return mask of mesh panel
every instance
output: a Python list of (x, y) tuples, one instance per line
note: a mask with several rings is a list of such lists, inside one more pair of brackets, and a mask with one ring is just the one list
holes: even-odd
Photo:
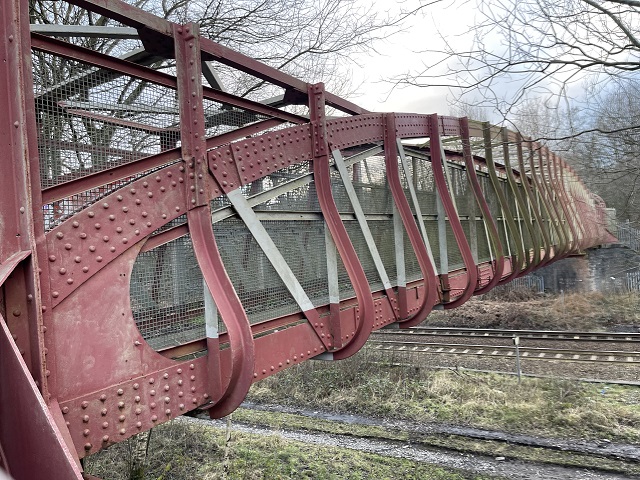
[(510, 186), (506, 181), (501, 181), (501, 186), (507, 200), (508, 205), (516, 227), (516, 231), (511, 231), (507, 222), (506, 225), (506, 234), (509, 241), (509, 245), (511, 246), (511, 251), (514, 256), (517, 252), (518, 246), (522, 247), (522, 239), (520, 233), (520, 226), (524, 229), (524, 225), (519, 224), (517, 214), (515, 198)]
[(464, 267), (461, 253), (457, 243), (451, 226), (449, 220), (447, 220), (446, 223), (447, 252), (448, 261), (449, 265), (449, 271), (451, 271)]
[(528, 197), (525, 192), (525, 186), (519, 183), (519, 190), (520, 194), (524, 201), (525, 207), (525, 213), (530, 219), (532, 223), (534, 237), (532, 239), (531, 234), (528, 229), (525, 233), (525, 242), (526, 248), (530, 249), (534, 249), (534, 238), (539, 241), (540, 237), (540, 231), (539, 233), (535, 217), (532, 211), (529, 206), (530, 205)]
[(511, 241), (511, 237), (507, 235), (508, 226), (507, 226), (505, 221), (501, 218), (498, 222), (498, 229), (500, 240), (503, 246), (504, 255), (507, 256), (515, 254), (515, 250), (513, 242)]
[(489, 242), (487, 238), (487, 234), (485, 230), (485, 225), (484, 220), (476, 220), (477, 241), (478, 253), (478, 262), (486, 262), (491, 260), (491, 254)]
[(356, 297), (355, 296), (355, 291), (349, 277), (343, 262), (340, 256), (338, 254), (337, 259), (338, 283), (339, 293), (339, 297), (341, 301)]
[(405, 269), (405, 273), (407, 282), (418, 280), (422, 278), (422, 273), (408, 235), (405, 234), (403, 238), (404, 238), (404, 247)]
[(353, 184), (365, 214), (393, 214), (393, 197), (387, 181), (385, 165), (383, 157), (375, 156), (364, 160), (354, 165), (352, 171)]
[[(420, 159), (412, 158), (408, 163), (421, 211), (423, 215), (436, 215), (437, 211), (436, 200), (437, 192), (430, 162)], [(402, 174), (403, 184), (406, 185), (406, 178)]]
[[(348, 173), (361, 206), (365, 214), (391, 215), (393, 211), (393, 201), (392, 194), (387, 182), (384, 157), (374, 156), (348, 167)], [(396, 269), (393, 222), (392, 218), (385, 220), (377, 218), (367, 220), (368, 225), (387, 275), (392, 283), (396, 280)], [(355, 221), (344, 221), (345, 227), (362, 265), (369, 284), (372, 291), (382, 290), (383, 285), (359, 224)], [(341, 212), (349, 212), (353, 211), (345, 189), (338, 174), (334, 171), (332, 187), (334, 198)]]
[(434, 261), (438, 273), (441, 273), (440, 251), (439, 244), (438, 229), (438, 225), (437, 220), (433, 219), (425, 219), (425, 229), (429, 240)]
[[(230, 218), (214, 224), (214, 231), (220, 252), (228, 274), (243, 305), (250, 322), (254, 323), (297, 312), (299, 308), (269, 261), (249, 231), (241, 220)], [(272, 237), (275, 243), (277, 238)]]
[[(394, 231), (393, 220), (378, 220), (369, 222), (369, 226), (386, 272), (392, 284), (396, 284), (397, 276), (397, 269), (395, 252)], [(406, 237), (406, 232), (402, 234)]]
[(190, 236), (185, 236), (149, 251), (140, 254), (136, 260), (131, 276), (130, 291), (131, 305), (135, 321), (143, 337), (156, 350), (178, 345), (205, 337), (203, 290), (203, 280), (201, 272), (196, 261)]
[[(384, 157), (374, 156), (353, 165), (350, 172), (354, 187), (362, 208), (365, 214), (393, 215), (393, 197), (387, 181)], [(397, 276), (394, 237), (393, 220), (391, 216), (388, 220), (377, 219), (368, 221), (369, 227), (379, 254), (388, 277), (391, 283), (395, 284)], [(378, 289), (379, 277), (367, 273), (367, 277), (373, 280), (372, 288)]]
[(356, 251), (361, 264), (363, 268), (369, 284), (372, 291), (382, 290), (383, 286), (363, 234), (357, 221), (345, 221), (344, 224), (350, 239)]
[(529, 226), (527, 221), (523, 218), (521, 222), (522, 228), (523, 243), (524, 243), (525, 250), (530, 251), (533, 249), (533, 244), (530, 232), (529, 230), (530, 226)]
[(506, 181), (502, 182), (503, 190), (505, 194), (509, 208), (516, 219), (516, 201), (515, 196), (510, 185)]
[(431, 163), (428, 161), (421, 159), (414, 158), (410, 164), (410, 169), (412, 177), (416, 176), (416, 180), (413, 181), (418, 191), (435, 193), (436, 190), (435, 181), (432, 170)]
[(450, 174), (452, 185), (450, 186), (450, 190), (454, 198), (457, 209), (460, 216), (466, 216), (470, 214), (469, 202), (475, 199), (471, 198), (473, 194), (467, 179), (467, 172), (459, 168), (453, 167), (450, 170)]
[[(41, 186), (47, 188), (141, 159), (180, 146), (180, 127), (177, 95), (174, 89), (137, 79), (112, 70), (94, 67), (86, 63), (72, 60), (33, 50), (32, 55), (35, 81), (34, 86), (35, 108), (37, 120)], [(45, 227), (50, 230), (78, 211), (139, 177), (152, 172), (145, 171), (130, 177), (45, 205), (43, 211)], [(266, 117), (205, 99), (203, 100), (206, 134), (213, 137)], [(123, 42), (117, 50), (130, 42)], [(145, 63), (153, 63), (153, 58)]]
[[(331, 185), (332, 195), (337, 208), (340, 213), (353, 213), (354, 211), (343, 183), (340, 174), (336, 171), (331, 171)], [(350, 179), (353, 179), (353, 166), (349, 166), (347, 169)], [(359, 196), (359, 200), (362, 202), (363, 198)], [(357, 194), (359, 189), (356, 189)]]
[[(143, 336), (154, 349), (161, 349), (205, 337), (204, 324), (203, 281), (201, 272), (197, 264), (189, 236), (185, 236), (139, 255), (133, 269), (130, 293), (134, 318)], [(299, 308), (266, 257), (242, 222), (236, 219), (227, 219), (214, 225), (214, 231), (219, 249), (229, 276), (251, 323), (270, 319), (297, 312)], [(263, 224), (315, 305), (328, 304), (326, 257), (324, 247), (324, 223), (320, 221), (265, 221)], [(220, 330), (224, 332), (224, 325), (220, 323)]]
[[(288, 191), (255, 207), (255, 211), (304, 212), (320, 212), (320, 207), (318, 201), (314, 183), (309, 183)], [(246, 195), (251, 196), (270, 190), (309, 173), (309, 163), (305, 163), (291, 166), (273, 173), (259, 180), (253, 182), (247, 187)]]
[(535, 207), (538, 211), (541, 217), (542, 222), (542, 226), (547, 234), (549, 239), (553, 242), (553, 237), (551, 231), (552, 228), (549, 222), (549, 218), (547, 214), (547, 211), (541, 197), (540, 193), (536, 188), (534, 198), (536, 203)]
[[(422, 273), (414, 250), (408, 236), (405, 231), (403, 238), (404, 238), (404, 249), (405, 269), (406, 279), (408, 282), (421, 279)], [(414, 158), (408, 158), (409, 171), (416, 191), (421, 185), (428, 186), (429, 179), (428, 174), (422, 175), (420, 174), (422, 166), (428, 165), (430, 170), (430, 164), (422, 160)], [(415, 217), (415, 208), (409, 192), (407, 177), (398, 158), (399, 168), (399, 172), (400, 182), (412, 212)], [(414, 170), (420, 172), (418, 176), (414, 175)], [(434, 244), (431, 243), (432, 250)]]
[(493, 218), (497, 221), (501, 216), (501, 209), (498, 197), (488, 176), (479, 174), (478, 175), (480, 185), (481, 185), (483, 193), (488, 205)]
[(37, 73), (38, 82), (34, 86), (35, 104), (39, 134), (39, 146), (41, 181), (44, 188), (130, 162), (145, 156), (174, 148), (179, 140), (179, 117), (174, 90), (130, 77), (111, 70), (95, 68), (88, 64), (65, 59), (41, 52), (33, 52), (34, 69)]
[(283, 256), (304, 290), (315, 306), (329, 304), (328, 289), (324, 221), (320, 220), (306, 221), (273, 221), (267, 220), (262, 223)]

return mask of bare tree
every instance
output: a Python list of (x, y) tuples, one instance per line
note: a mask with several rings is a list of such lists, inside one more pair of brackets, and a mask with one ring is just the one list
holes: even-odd
[[(351, 93), (351, 71), (356, 55), (374, 52), (378, 43), (387, 39), (402, 30), (405, 19), (418, 11), (443, 0), (433, 0), (406, 10), (401, 1), (391, 13), (354, 0), (234, 0), (132, 0), (133, 4), (167, 19), (181, 23), (192, 21), (199, 24), (202, 35), (231, 48), (309, 82), (323, 81), (333, 93)], [(32, 23), (115, 26), (116, 22), (66, 3), (43, 0), (30, 0)], [(241, 72), (217, 65), (229, 91), (238, 95), (264, 98), (264, 83)], [(126, 41), (109, 39), (76, 37), (67, 40), (104, 53), (123, 53), (133, 43)], [(170, 68), (171, 62), (166, 62), (164, 66)]]
[[(177, 107), (174, 93), (142, 81), (95, 69), (89, 65), (34, 50), (33, 60), (36, 85), (36, 107), (39, 118), (43, 187), (57, 183), (148, 154), (175, 146), (177, 139)], [(416, 11), (404, 11), (400, 5), (393, 14), (365, 6), (356, 0), (219, 0), (132, 0), (133, 4), (167, 19), (182, 23), (192, 21), (200, 23), (202, 35), (310, 82), (324, 81), (330, 91), (345, 95), (352, 91), (350, 58), (356, 54), (374, 51), (377, 43), (401, 30), (404, 19)], [(117, 22), (62, 1), (30, 0), (31, 23), (43, 25), (120, 26)], [(125, 55), (153, 68), (174, 72), (174, 60), (155, 57), (147, 52), (133, 53), (143, 45), (137, 38), (103, 38), (80, 33), (75, 36), (63, 35), (63, 40), (94, 50), (118, 56)], [(259, 101), (282, 93), (282, 89), (240, 71), (221, 64), (210, 65), (222, 81), (210, 86)], [(206, 132), (211, 135), (257, 120), (255, 115), (210, 102), (208, 113), (212, 119)], [(159, 139), (158, 129), (166, 130)], [(122, 128), (126, 121), (130, 128)]]
[(640, 128), (635, 128), (640, 122), (640, 81), (632, 81), (616, 82), (615, 86), (600, 94), (592, 97), (584, 116), (590, 120), (588, 132), (580, 136), (580, 142), (575, 142), (573, 150), (572, 161), (596, 193), (600, 194), (609, 206), (616, 208), (619, 220), (628, 219), (635, 222), (640, 221)]
[(635, 196), (640, 180), (640, 117), (637, 113), (640, 102), (637, 90), (640, 67), (640, 0), (623, 0), (459, 0), (451, 8), (477, 8), (476, 23), (470, 30), (469, 48), (460, 49), (461, 41), (443, 38), (445, 48), (428, 51), (431, 61), (418, 70), (392, 80), (397, 84), (426, 87), (443, 86), (452, 88), (457, 106), (469, 105), (491, 112), (494, 118), (520, 130), (526, 135), (547, 143), (577, 167), (591, 188), (602, 196), (608, 204), (617, 208), (621, 218), (640, 219), (640, 206)]
[[(394, 79), (398, 84), (424, 86), (448, 86), (459, 92), (456, 99), (497, 110), (507, 121), (516, 109), (532, 98), (542, 99), (547, 108), (556, 108), (565, 104), (581, 90), (583, 82), (588, 78), (602, 89), (613, 79), (629, 78), (640, 69), (640, 0), (567, 0), (560, 2), (552, 0), (478, 0), (476, 4), (467, 0), (454, 3), (453, 8), (477, 8), (478, 21), (471, 29), (471, 49), (461, 50), (454, 44), (445, 43), (445, 48), (438, 51), (428, 51), (435, 60), (424, 64), (422, 69)], [(447, 66), (443, 73), (441, 65)]]

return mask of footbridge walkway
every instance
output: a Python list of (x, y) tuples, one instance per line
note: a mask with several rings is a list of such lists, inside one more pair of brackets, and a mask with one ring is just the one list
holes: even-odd
[[(308, 84), (200, 36), (196, 24), (177, 25), (118, 0), (70, 0), (66, 6), (102, 17), (105, 25), (30, 25), (27, 0), (1, 0), (0, 125), (0, 439), (2, 465), (15, 479), (82, 479), (79, 459), (197, 408), (207, 408), (213, 418), (227, 415), (241, 403), (252, 383), (309, 359), (340, 360), (355, 354), (377, 328), (408, 328), (421, 323), (434, 308), (456, 308), (471, 297), (582, 250), (615, 240), (606, 228), (605, 204), (585, 187), (568, 163), (544, 146), (509, 130), (462, 118), (404, 113), (373, 113), (326, 91), (322, 84)], [(215, 66), (224, 65), (279, 89), (280, 96), (262, 102), (231, 95), (216, 81)], [(73, 38), (121, 38), (128, 51), (95, 52)]]

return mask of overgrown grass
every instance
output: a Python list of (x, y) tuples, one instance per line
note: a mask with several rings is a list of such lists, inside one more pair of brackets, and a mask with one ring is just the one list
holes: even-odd
[(251, 401), (293, 405), (347, 413), (406, 419), (419, 422), (439, 421), (508, 431), (561, 437), (594, 438), (634, 442), (640, 441), (640, 389), (635, 387), (611, 386), (603, 391), (603, 386), (566, 380), (523, 378), (521, 385), (511, 376), (451, 371), (447, 370), (435, 371), (406, 367), (388, 367), (367, 361), (367, 352), (362, 352), (351, 359), (331, 364), (307, 362), (255, 384), (249, 394)]
[(520, 460), (583, 468), (595, 468), (612, 472), (639, 475), (640, 467), (637, 463), (608, 458), (597, 457), (592, 455), (560, 451), (546, 448), (522, 446), (500, 441), (482, 440), (456, 435), (437, 433), (427, 434), (407, 431), (387, 425), (383, 426), (354, 424), (308, 417), (303, 415), (239, 408), (233, 415), (234, 421), (254, 425), (260, 425), (278, 429), (292, 429), (343, 435), (365, 438), (378, 438), (424, 445), (426, 447), (459, 451), (475, 455), (496, 456)]
[(490, 294), (483, 297), (475, 297), (460, 307), (452, 310), (432, 312), (425, 323), (434, 326), (527, 329), (572, 330), (604, 330), (619, 324), (640, 324), (640, 296), (636, 293), (620, 294), (592, 292), (588, 293), (573, 293), (560, 296), (526, 294), (522, 292), (511, 292), (494, 299)]
[[(310, 445), (286, 440), (276, 435), (266, 436), (234, 433), (229, 448), (229, 459), (227, 472), (223, 464), (224, 454), (225, 434), (223, 430), (179, 420), (154, 428), (149, 451), (148, 466), (145, 478), (157, 480), (210, 480), (222, 478), (237, 479), (393, 479), (397, 478), (447, 480), (484, 479), (489, 478), (460, 471), (448, 470), (427, 464), (339, 448)], [(105, 480), (126, 480), (128, 448), (124, 441), (88, 458), (86, 466), (88, 472)]]

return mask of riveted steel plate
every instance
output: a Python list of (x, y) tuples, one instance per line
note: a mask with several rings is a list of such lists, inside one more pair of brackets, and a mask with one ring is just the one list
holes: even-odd
[(62, 412), (80, 457), (96, 452), (100, 449), (158, 425), (210, 401), (210, 393), (206, 391), (207, 379), (206, 357), (202, 357), (191, 361), (183, 362), (147, 375), (137, 377), (129, 381), (120, 383), (75, 399), (61, 403)]
[(174, 165), (157, 171), (117, 191), (72, 217), (46, 235), (53, 307), (57, 305), (71, 293), (95, 274), (124, 252), (144, 239), (155, 230), (185, 212), (184, 186), (185, 174), (183, 165)]

